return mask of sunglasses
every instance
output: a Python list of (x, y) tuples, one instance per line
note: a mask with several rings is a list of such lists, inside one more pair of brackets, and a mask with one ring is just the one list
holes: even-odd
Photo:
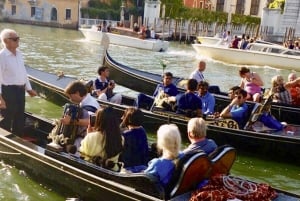
[(13, 38), (7, 38), (14, 41), (15, 41), (15, 42), (19, 40), (20, 38), (21, 37), (17, 37)]

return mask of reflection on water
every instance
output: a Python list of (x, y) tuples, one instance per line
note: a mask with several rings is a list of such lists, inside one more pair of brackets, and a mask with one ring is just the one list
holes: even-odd
[[(80, 78), (91, 79), (97, 76), (96, 70), (100, 64), (102, 48), (99, 44), (92, 42), (87, 42), (79, 31), (34, 26), (0, 23), (0, 30), (5, 27), (15, 29), (20, 35), (21, 39), (20, 44), (20, 48), (24, 54), (26, 63), (32, 67), (51, 72), (58, 72), (62, 71), (66, 74)], [(204, 74), (206, 79), (213, 85), (219, 85), (224, 92), (232, 86), (239, 84), (240, 80), (238, 74), (238, 70), (240, 66), (216, 62), (210, 59), (204, 58), (196, 54), (191, 46), (176, 42), (171, 44), (169, 49), (166, 53), (152, 52), (111, 45), (109, 52), (114, 59), (121, 63), (129, 65), (139, 69), (158, 73), (162, 73), (161, 60), (167, 60), (169, 63), (166, 70), (171, 71), (174, 75), (182, 77), (187, 77), (194, 69), (200, 59), (207, 59), (207, 68)], [(237, 160), (233, 167), (232, 173), (238, 175), (242, 175), (250, 179), (262, 182), (267, 182), (274, 186), (295, 192), (300, 194), (300, 168), (298, 167), (261, 160), (243, 155), (239, 155)], [(51, 118), (59, 118), (63, 109), (37, 98), (27, 98), (27, 103), (26, 107), (32, 111)], [(273, 75), (281, 74), (286, 78), (291, 71), (275, 69), (268, 67), (262, 67), (250, 66), (251, 70), (259, 73), (264, 81), (266, 87), (270, 87), (270, 80)], [(118, 85), (117, 90), (124, 93), (134, 93)]]
[(58, 195), (49, 188), (41, 184), (35, 182), (28, 178), (25, 172), (21, 170), (18, 170), (12, 166), (5, 164), (0, 160), (0, 175), (1, 179), (0, 186), (0, 200), (10, 201), (14, 201), (18, 200), (22, 201), (39, 200), (47, 200), (64, 201), (65, 199), (59, 195)]

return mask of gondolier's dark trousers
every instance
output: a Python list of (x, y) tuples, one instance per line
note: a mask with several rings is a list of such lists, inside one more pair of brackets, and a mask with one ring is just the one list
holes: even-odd
[(0, 122), (0, 126), (6, 130), (20, 136), (23, 134), (24, 125), (24, 121), (25, 115), (24, 117), (25, 105), (25, 85), (2, 85), (2, 97), (5, 101), (6, 105), (6, 109), (1, 109), (1, 113), (4, 119)]

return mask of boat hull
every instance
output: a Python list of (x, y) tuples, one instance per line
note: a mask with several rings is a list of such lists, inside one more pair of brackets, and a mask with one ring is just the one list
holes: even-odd
[[(25, 171), (30, 177), (39, 182), (44, 183), (49, 187), (54, 189), (66, 197), (75, 196), (81, 200), (97, 201), (112, 200), (122, 200), (129, 201), (134, 200), (153, 201), (155, 200), (160, 201), (165, 200), (164, 190), (162, 188), (151, 175), (147, 175), (142, 173), (138, 174), (133, 174), (119, 173), (107, 170), (63, 152), (54, 152), (45, 148), (45, 145), (40, 144), (38, 145), (28, 141), (24, 137), (20, 138), (0, 128), (0, 156), (5, 162)], [(50, 121), (34, 115), (26, 113), (26, 122), (32, 122), (26, 125), (25, 134), (33, 139), (37, 138), (37, 136), (43, 136), (43, 140), (48, 142), (47, 135), (53, 127)], [(297, 195), (277, 190), (280, 196), (275, 200), (284, 200), (295, 201), (299, 199)], [(188, 191), (187, 193), (167, 199), (173, 201), (188, 201), (191, 195)]]
[[(130, 47), (135, 48), (148, 50), (158, 52), (167, 51), (167, 50), (169, 46), (169, 42), (168, 41), (164, 41), (157, 39), (141, 39), (134, 37), (118, 34), (108, 32), (104, 32), (108, 37), (111, 44)], [(101, 42), (103, 37), (103, 32), (92, 29), (86, 28), (80, 28), (79, 30), (82, 32), (86, 39), (87, 39), (91, 41)]]

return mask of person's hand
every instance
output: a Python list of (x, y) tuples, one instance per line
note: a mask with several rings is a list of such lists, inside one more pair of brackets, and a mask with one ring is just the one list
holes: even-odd
[(34, 90), (28, 90), (27, 93), (32, 97), (37, 96), (37, 92)]
[(65, 115), (62, 119), (61, 117), (61, 122), (65, 125), (69, 125), (71, 120), (71, 116), (67, 115)]
[(0, 109), (6, 109), (6, 103), (2, 97), (1, 95), (0, 97)]
[(87, 133), (95, 132), (94, 131), (94, 127), (93, 127), (89, 124), (87, 128)]

